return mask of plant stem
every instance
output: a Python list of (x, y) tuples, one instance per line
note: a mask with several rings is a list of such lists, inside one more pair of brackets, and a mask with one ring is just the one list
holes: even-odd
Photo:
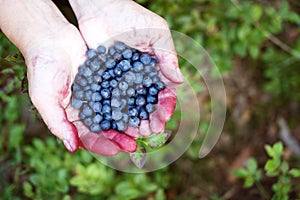
[(255, 181), (255, 184), (258, 189), (262, 195), (264, 199), (268, 199), (266, 200), (270, 199), (270, 195), (269, 194), (265, 189), (261, 183), (260, 181)]

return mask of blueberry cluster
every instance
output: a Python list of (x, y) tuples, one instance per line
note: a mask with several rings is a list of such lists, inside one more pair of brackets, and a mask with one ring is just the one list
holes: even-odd
[(79, 67), (72, 89), (72, 95), (71, 104), (73, 108), (80, 109), (79, 117), (88, 128), (93, 132), (97, 133), (103, 130), (113, 129), (119, 131), (126, 131), (128, 124), (133, 127), (138, 127), (141, 120), (145, 120), (149, 119), (149, 114), (155, 110), (155, 104), (157, 104), (159, 91), (163, 90), (165, 86), (159, 79), (156, 65), (157, 61), (156, 57), (129, 47), (121, 42), (116, 42), (113, 46), (109, 47), (107, 51), (105, 46), (100, 45), (97, 49), (89, 49), (86, 54), (87, 59), (84, 64)]

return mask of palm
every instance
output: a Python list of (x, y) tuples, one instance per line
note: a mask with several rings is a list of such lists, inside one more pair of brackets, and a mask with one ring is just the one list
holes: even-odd
[[(177, 65), (177, 59), (173, 44), (172, 38), (166, 23), (162, 18), (131, 1), (117, 1), (108, 5), (102, 10), (95, 10), (92, 15), (83, 16), (79, 20), (80, 30), (87, 43), (90, 48), (95, 48), (101, 44), (109, 45), (116, 41), (121, 41), (132, 47), (155, 54), (158, 57), (160, 70), (160, 78), (164, 81), (167, 86), (167, 88), (159, 94), (159, 99), (158, 108), (150, 117), (150, 123), (146, 121), (143, 121), (138, 129), (136, 129), (129, 127), (126, 133), (135, 137), (139, 134), (148, 135), (153, 132), (159, 133), (163, 131), (165, 126), (165, 122), (170, 118), (174, 110), (176, 102), (176, 84), (182, 82), (182, 78)], [(96, 8), (97, 8), (97, 5), (92, 5)]]

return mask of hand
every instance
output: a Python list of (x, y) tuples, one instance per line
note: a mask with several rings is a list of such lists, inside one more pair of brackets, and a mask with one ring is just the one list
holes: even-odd
[[(51, 2), (36, 0), (36, 3), (31, 2), (30, 4), (25, 1), (17, 0), (12, 7), (10, 1), (5, 1), (0, 7), (0, 25), (2, 30), (15, 44), (21, 51), (25, 59), (28, 70), (28, 75), (29, 91), (31, 99), (51, 132), (59, 138), (63, 140), (64, 144), (69, 151), (73, 152), (77, 150), (79, 146), (97, 154), (108, 155), (114, 155), (121, 151), (132, 151), (135, 147), (135, 141), (126, 135), (109, 140), (101, 134), (94, 134), (89, 132), (82, 123), (73, 121), (72, 117), (76, 116), (78, 112), (70, 107), (71, 85), (77, 72), (77, 68), (85, 60), (86, 45), (78, 30), (66, 21), (56, 7)], [(11, 13), (18, 13), (12, 19)]]
[[(125, 133), (133, 137), (137, 137), (141, 134), (146, 136), (152, 133), (160, 133), (164, 130), (166, 122), (169, 120), (174, 111), (176, 103), (176, 94), (177, 84), (182, 83), (183, 79), (182, 75), (178, 67), (178, 62), (171, 35), (166, 21), (159, 16), (153, 13), (132, 1), (124, 0), (120, 1), (106, 0), (91, 0), (85, 1), (79, 0), (77, 1), (70, 1), (78, 20), (81, 33), (89, 48), (95, 48), (101, 44), (111, 45), (116, 40), (121, 41), (130, 46), (143, 51), (154, 53), (158, 57), (160, 71), (159, 76), (166, 86), (164, 90), (159, 93), (159, 98), (157, 110), (150, 115), (150, 121), (142, 120), (141, 124), (139, 128), (133, 128), (129, 126)], [(114, 131), (109, 131), (109, 133), (104, 132), (104, 135), (124, 135)]]

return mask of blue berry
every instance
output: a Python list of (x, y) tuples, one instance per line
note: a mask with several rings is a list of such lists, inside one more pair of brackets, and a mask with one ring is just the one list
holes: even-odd
[(116, 67), (114, 70), (115, 77), (116, 76), (121, 76), (122, 75), (122, 71), (120, 67)]
[(98, 53), (103, 54), (106, 52), (106, 47), (102, 45), (99, 45), (97, 48)]
[(143, 75), (141, 73), (137, 73), (136, 72), (135, 77), (134, 83), (137, 84), (141, 84), (143, 81)]
[[(78, 75), (83, 75), (87, 67), (85, 65), (81, 65), (78, 69)], [(78, 77), (77, 78), (78, 80)]]
[(77, 99), (84, 100), (85, 95), (83, 91), (76, 91), (75, 94), (75, 96)]
[(126, 124), (128, 122), (129, 118), (128, 114), (123, 113), (122, 116), (122, 122), (123, 120)]
[(136, 89), (136, 94), (141, 95), (146, 95), (147, 93), (146, 89), (142, 86), (138, 86)]
[(112, 119), (116, 120), (116, 121), (121, 119), (122, 117), (122, 111), (121, 113), (120, 109), (114, 109), (112, 112)]
[(102, 98), (99, 92), (94, 92), (92, 95), (92, 101), (100, 101)]
[(121, 104), (120, 100), (116, 98), (112, 98), (111, 103), (112, 108), (113, 107), (117, 107), (116, 108), (120, 106)]
[(111, 108), (110, 105), (104, 104), (102, 107), (101, 113), (102, 111), (103, 115), (105, 113), (110, 113), (111, 112)]
[(150, 63), (151, 59), (151, 56), (148, 54), (142, 54), (140, 57), (140, 61), (144, 64), (146, 65)]
[(149, 76), (145, 76), (147, 77), (144, 77), (143, 81), (143, 85), (148, 88), (149, 87), (152, 85), (152, 80)]
[(148, 103), (145, 108), (147, 109), (145, 110), (149, 113), (153, 112), (155, 108), (153, 104), (149, 103)]
[(105, 120), (112, 121), (112, 114), (110, 113), (104, 113), (103, 116)]
[(129, 108), (128, 114), (130, 117), (134, 117), (138, 116), (138, 110), (135, 108), (131, 108), (130, 110)]
[(110, 121), (106, 120), (103, 120), (100, 124), (101, 129), (104, 131), (106, 131), (110, 129), (111, 128), (111, 124)]
[(126, 73), (125, 73), (124, 77), (125, 75), (125, 80), (129, 85), (133, 85), (135, 78), (135, 74), (132, 72), (130, 71)]
[(152, 85), (149, 89), (149, 94), (153, 96), (157, 95), (158, 94), (158, 90), (154, 87)]
[(141, 109), (139, 115), (140, 119), (145, 120), (145, 119), (149, 119), (149, 116), (146, 110), (145, 109)]
[(108, 81), (104, 81), (101, 83), (101, 87), (104, 88), (109, 88), (110, 86), (110, 82)]
[(90, 77), (92, 74), (93, 73), (90, 68), (86, 68), (84, 72), (83, 76), (88, 77)]
[(103, 63), (106, 62), (107, 58), (105, 54), (99, 54), (97, 57), (97, 59)]
[(84, 105), (82, 111), (82, 113), (86, 116), (91, 116), (93, 114), (93, 110), (87, 105)]
[(85, 96), (84, 100), (89, 101), (91, 100), (93, 93), (90, 89), (89, 91), (87, 91), (85, 92)]
[(122, 58), (122, 54), (118, 53), (115, 53), (113, 57), (116, 62), (117, 60), (117, 62), (121, 60)]
[(92, 83), (91, 86), (91, 90), (95, 92), (96, 91), (100, 91), (101, 87), (101, 86), (95, 83)]
[(146, 99), (147, 103), (149, 103), (154, 104), (158, 102), (157, 98), (154, 96), (148, 95)]
[(109, 89), (102, 89), (101, 92), (102, 97), (105, 99), (109, 99), (111, 95), (110, 96), (110, 92)]
[(92, 124), (90, 127), (91, 132), (98, 133), (101, 131), (101, 128), (99, 124)]
[(117, 87), (118, 83), (114, 78), (113, 80), (111, 80), (109, 84), (110, 84), (110, 86), (114, 88)]
[(144, 97), (143, 96), (139, 96), (136, 98), (136, 102), (135, 102), (137, 106), (142, 106), (146, 104), (146, 101)]
[(102, 78), (105, 80), (107, 80), (111, 78), (111, 76), (109, 72), (108, 71), (104, 71), (102, 75)]
[(121, 110), (122, 110), (126, 107), (127, 103), (127, 100), (123, 99), (121, 99), (120, 111)]
[(101, 110), (102, 106), (100, 102), (95, 102), (92, 106), (93, 111), (98, 113), (102, 111)]
[(144, 64), (138, 61), (135, 61), (133, 64), (133, 69), (135, 72), (139, 72), (143, 70), (144, 66), (142, 65)]
[(110, 59), (107, 60), (105, 64), (105, 67), (109, 69), (110, 69), (114, 68), (116, 64), (115, 60), (110, 58)]
[(124, 122), (121, 120), (119, 121), (116, 122), (116, 123), (118, 131), (125, 131), (126, 130), (126, 126)]
[(121, 70), (125, 72), (126, 71), (128, 71), (131, 67), (131, 65), (129, 61), (127, 60), (123, 60), (116, 66), (120, 67)]
[(123, 42), (117, 42), (115, 45), (115, 49), (119, 51), (121, 51), (125, 50), (126, 46)]
[(111, 101), (108, 99), (106, 99), (102, 101), (103, 106), (104, 104), (111, 105)]
[(160, 81), (159, 81), (155, 83), (155, 88), (159, 90), (159, 91), (164, 89), (165, 87), (164, 83)]
[(139, 54), (138, 53), (134, 53), (132, 56), (131, 60), (133, 61), (137, 61), (139, 58)]
[(93, 79), (90, 75), (88, 78), (87, 76), (87, 82), (88, 84), (92, 84), (93, 83)]
[(116, 121), (112, 120), (114, 121), (111, 121), (111, 127), (113, 130), (117, 130), (117, 126)]
[(129, 120), (129, 125), (133, 127), (138, 127), (138, 126), (140, 123), (140, 119), (137, 117), (131, 117)]
[(115, 97), (120, 97), (121, 93), (119, 89), (118, 88), (114, 88), (112, 91), (112, 96)]
[(132, 51), (130, 49), (126, 49), (125, 52), (124, 50), (122, 54), (125, 59), (130, 59), (132, 56)]
[(83, 119), (85, 120), (83, 121), (85, 125), (89, 126), (93, 123), (91, 118), (85, 118), (87, 119)]
[(88, 84), (86, 79), (82, 77), (78, 77), (76, 80), (76, 84), (77, 82), (80, 86), (84, 87), (88, 85), (86, 84)]
[(93, 119), (94, 124), (95, 123), (99, 123), (103, 120), (103, 116), (99, 114), (96, 114)]
[(155, 58), (151, 58), (151, 60), (149, 64), (150, 66), (155, 67), (157, 63), (157, 60)]
[(71, 101), (71, 104), (73, 108), (77, 109), (81, 108), (82, 104), (82, 101), (78, 99), (73, 98)]
[(91, 70), (95, 72), (95, 71), (99, 70), (100, 66), (100, 64), (99, 60), (95, 59), (91, 62), (90, 66)]
[(120, 82), (118, 86), (121, 91), (126, 91), (128, 87), (128, 85), (125, 81), (121, 81), (123, 82)]
[(110, 75), (112, 79), (113, 78), (115, 77), (114, 71), (115, 70), (111, 69), (109, 70), (108, 71)]
[(128, 88), (127, 91), (127, 95), (130, 97), (134, 96), (135, 92), (136, 91), (132, 88)]
[(97, 56), (97, 53), (95, 49), (89, 49), (86, 54), (87, 58), (90, 59), (91, 59)]
[(109, 48), (108, 51), (110, 55), (114, 55), (116, 52), (116, 50), (113, 46)]
[(128, 104), (129, 106), (133, 106), (135, 103), (135, 98), (129, 98), (128, 100)]

